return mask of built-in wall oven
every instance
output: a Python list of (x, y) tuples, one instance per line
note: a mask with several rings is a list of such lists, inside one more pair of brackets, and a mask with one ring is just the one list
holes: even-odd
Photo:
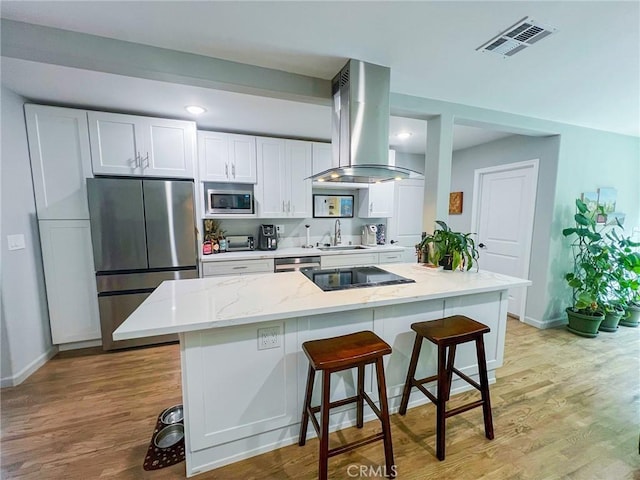
[(301, 268), (312, 267), (320, 268), (321, 256), (303, 256), (301, 257), (290, 257), (276, 258), (274, 264), (274, 270), (276, 273), (281, 272), (287, 272), (300, 270)]

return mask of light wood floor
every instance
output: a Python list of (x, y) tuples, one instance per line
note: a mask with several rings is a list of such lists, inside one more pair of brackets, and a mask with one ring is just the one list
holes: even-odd
[[(509, 319), (504, 366), (497, 371), (497, 382), (491, 388), (496, 438), (492, 441), (484, 439), (481, 410), (473, 410), (447, 420), (447, 459), (440, 463), (435, 457), (435, 411), (431, 404), (409, 410), (405, 418), (392, 414), (392, 438), (399, 479), (596, 479), (640, 479), (640, 457), (638, 450), (640, 427), (640, 329), (620, 327), (618, 333), (601, 333), (597, 339), (584, 339), (561, 329), (539, 330)], [(1, 469), (3, 479), (132, 479), (176, 479), (185, 477), (184, 463), (148, 473), (141, 467), (158, 414), (165, 408), (181, 402), (178, 345), (105, 354), (69, 353), (55, 357), (20, 386), (1, 390)], [(301, 447), (294, 445), (200, 475), (197, 479), (317, 479), (317, 439)], [(349, 479), (363, 467), (384, 465), (382, 446), (379, 442), (356, 451), (330, 459), (330, 479)], [(354, 428), (334, 434), (333, 440), (364, 434)], [(454, 401), (460, 403), (474, 394), (459, 394)], [(364, 429), (378, 428), (375, 422), (369, 422)]]

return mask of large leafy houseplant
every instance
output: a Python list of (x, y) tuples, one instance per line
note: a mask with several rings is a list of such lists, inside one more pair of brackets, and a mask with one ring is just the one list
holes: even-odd
[(420, 251), (427, 251), (427, 257), (428, 261), (436, 265), (442, 265), (445, 269), (450, 270), (463, 269), (470, 270), (478, 259), (478, 253), (471, 233), (462, 233), (452, 231), (448, 225), (442, 221), (436, 221), (437, 226), (435, 230), (432, 234), (427, 234), (416, 247)]
[(620, 323), (626, 326), (638, 326), (640, 319), (640, 242), (635, 242), (628, 236), (621, 236), (614, 230), (606, 234), (611, 250), (613, 261), (611, 289), (612, 297), (625, 311)]
[(567, 309), (569, 324), (569, 330), (582, 336), (595, 336), (604, 316), (604, 310), (609, 293), (609, 272), (611, 268), (611, 260), (610, 251), (596, 222), (597, 215), (603, 213), (601, 206), (591, 211), (583, 201), (576, 199), (577, 212), (574, 216), (575, 226), (563, 229), (563, 236), (572, 238), (573, 270), (565, 275), (566, 280), (573, 291), (572, 298), (572, 306)]

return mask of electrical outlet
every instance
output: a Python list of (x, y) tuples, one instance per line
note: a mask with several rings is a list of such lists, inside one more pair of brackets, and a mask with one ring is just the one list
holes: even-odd
[(284, 235), (285, 231), (284, 229), (284, 225), (280, 224), (279, 224), (277, 225), (276, 226), (276, 231), (278, 235)]
[(261, 350), (275, 348), (279, 348), (281, 344), (280, 326), (275, 326), (271, 327), (262, 328), (258, 329), (258, 350)]

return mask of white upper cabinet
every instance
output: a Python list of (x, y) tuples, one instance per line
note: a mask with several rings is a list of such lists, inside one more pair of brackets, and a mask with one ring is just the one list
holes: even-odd
[(368, 188), (359, 190), (359, 211), (358, 216), (361, 218), (383, 218), (393, 216), (394, 195), (395, 181), (390, 181), (382, 183), (369, 185)]
[(296, 218), (307, 218), (312, 216), (312, 183), (309, 178), (312, 174), (312, 147), (310, 142), (291, 140), (285, 140), (287, 176), (290, 188), (287, 210), (288, 216)]
[(312, 169), (313, 175), (323, 172), (331, 168), (334, 168), (338, 166), (337, 161), (333, 162), (333, 157), (332, 144), (330, 143), (312, 142)]
[(90, 111), (88, 115), (93, 174), (155, 176), (181, 178), (194, 178), (194, 170), (196, 128), (194, 122)]
[(311, 182), (308, 178), (311, 174), (311, 142), (262, 137), (257, 137), (256, 142), (257, 146), (258, 176), (255, 192), (258, 216), (262, 218), (306, 218), (311, 216)]
[(199, 173), (201, 181), (243, 183), (256, 183), (256, 138), (252, 136), (204, 131), (197, 131), (198, 147)]
[(424, 180), (402, 180), (396, 184), (395, 189), (394, 213), (387, 223), (387, 244), (392, 240), (401, 246), (412, 247), (420, 241), (423, 228)]
[(89, 219), (85, 178), (92, 177), (91, 162), (87, 124), (87, 112), (82, 110), (26, 104), (25, 109), (26, 121), (37, 212), (39, 220), (72, 219)]

